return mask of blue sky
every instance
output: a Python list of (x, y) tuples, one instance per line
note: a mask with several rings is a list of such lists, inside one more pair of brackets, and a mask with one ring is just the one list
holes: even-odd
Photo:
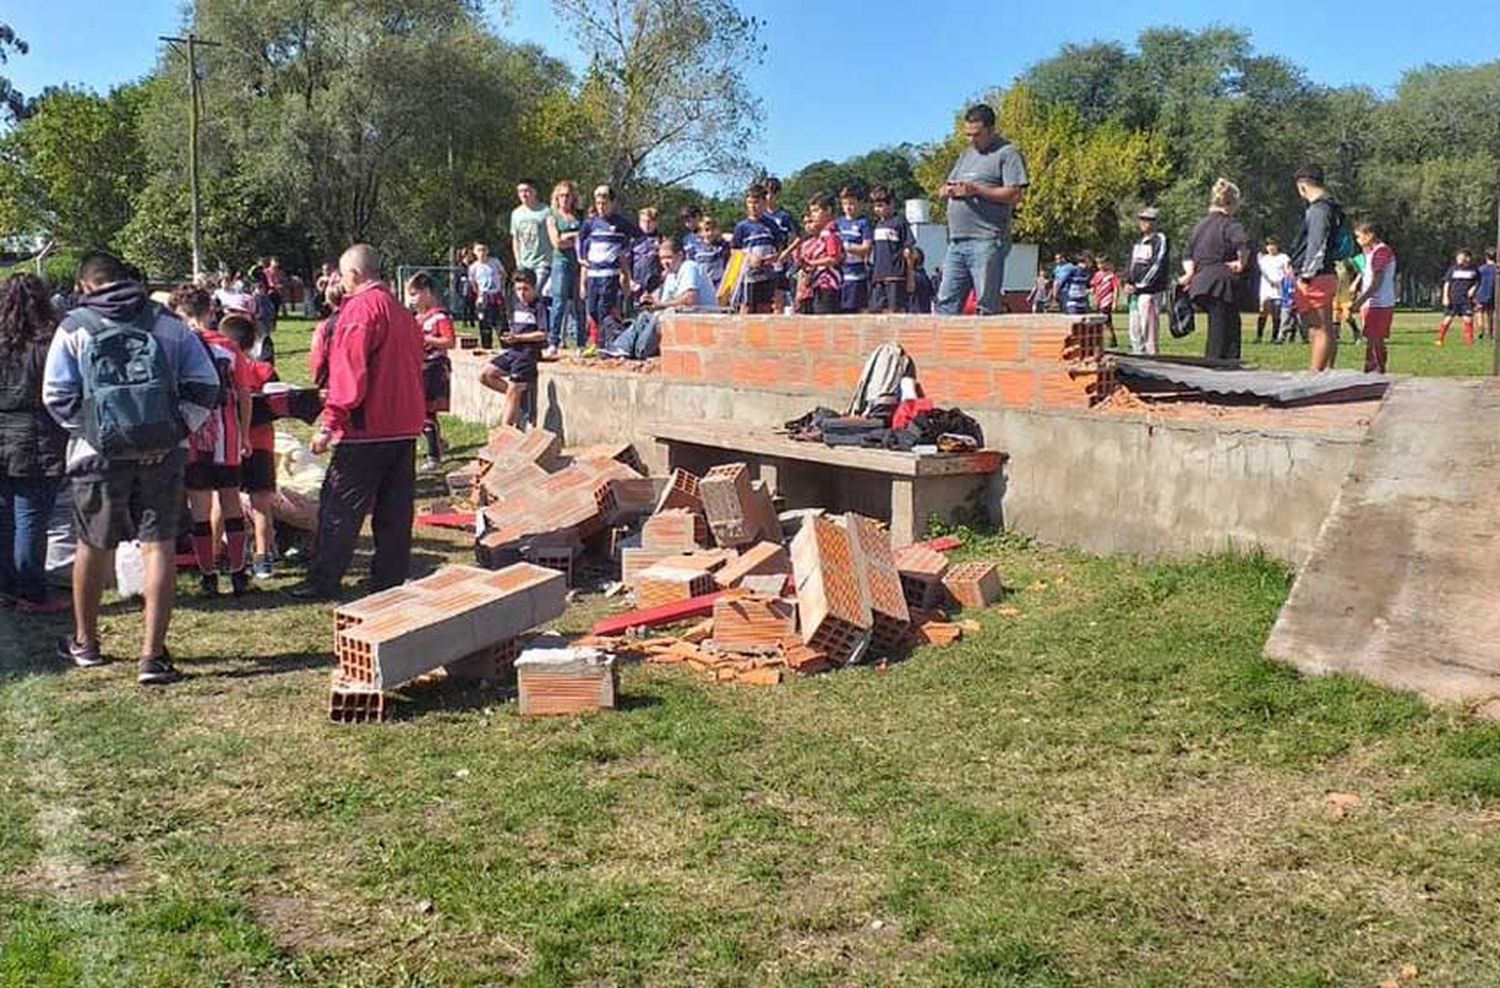
[[(1431, 63), (1470, 63), (1500, 58), (1500, 3), (1489, 0), (1464, 5), (1462, 18), (1440, 12), (1419, 12), (1409, 0), (1365, 0), (1352, 4), (1233, 5), (1185, 0), (1070, 0), (1066, 4), (971, 3), (927, 5), (909, 0), (866, 0), (862, 3), (836, 3), (831, 0), (741, 0), (742, 8), (766, 21), (767, 57), (751, 78), (767, 112), (757, 155), (772, 170), (784, 174), (818, 158), (838, 160), (879, 146), (930, 140), (944, 135), (956, 107), (992, 86), (1006, 84), (1030, 63), (1055, 52), (1062, 43), (1105, 38), (1129, 41), (1144, 27), (1167, 24), (1195, 28), (1225, 23), (1250, 29), (1258, 51), (1284, 56), (1327, 84), (1361, 83), (1389, 90), (1407, 69)], [(13, 58), (4, 70), (24, 93), (65, 82), (105, 89), (149, 72), (158, 52), (157, 35), (177, 32), (182, 0), (3, 0), (0, 13), (32, 46), (30, 55)], [(581, 54), (559, 29), (549, 0), (513, 0), (511, 18), (493, 17), (503, 35), (534, 42), (577, 64)]]

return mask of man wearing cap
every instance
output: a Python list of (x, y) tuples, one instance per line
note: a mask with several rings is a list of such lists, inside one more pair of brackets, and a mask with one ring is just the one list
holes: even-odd
[(1021, 151), (995, 131), (996, 113), (989, 105), (977, 104), (966, 111), (962, 127), (971, 144), (964, 149), (938, 193), (946, 201), (949, 242), (936, 305), (940, 314), (958, 315), (972, 287), (981, 316), (1000, 313), (1005, 263), (1011, 247), (1011, 219), (1029, 181)]
[(1155, 207), (1146, 207), (1137, 214), (1141, 237), (1133, 247), (1125, 275), (1125, 288), (1129, 301), (1129, 337), (1132, 354), (1157, 354), (1161, 310), (1167, 303), (1167, 292), (1170, 282), (1168, 239), (1157, 228), (1159, 213)]

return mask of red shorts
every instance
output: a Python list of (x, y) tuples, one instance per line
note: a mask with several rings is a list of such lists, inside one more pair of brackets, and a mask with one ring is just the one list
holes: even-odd
[(1318, 275), (1307, 282), (1297, 281), (1295, 292), (1295, 309), (1298, 314), (1305, 314), (1316, 311), (1327, 311), (1331, 308), (1338, 291), (1338, 277), (1334, 274)]
[(1376, 307), (1367, 304), (1362, 308), (1363, 332), (1367, 338), (1372, 339), (1384, 340), (1389, 338), (1393, 320), (1394, 308)]

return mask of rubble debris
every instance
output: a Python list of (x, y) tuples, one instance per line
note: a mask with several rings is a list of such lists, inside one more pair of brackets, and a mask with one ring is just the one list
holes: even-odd
[(761, 541), (743, 550), (738, 557), (716, 572), (715, 577), (720, 587), (739, 586), (749, 576), (774, 575), (786, 576), (791, 573), (790, 557), (785, 548), (776, 541)]
[(895, 551), (895, 561), (909, 610), (926, 610), (940, 606), (947, 594), (941, 580), (946, 574), (949, 564), (946, 556), (920, 544), (912, 544)]
[(981, 609), (997, 601), (1003, 591), (997, 566), (991, 562), (975, 561), (956, 564), (948, 569), (942, 581), (951, 599), (964, 608)]
[(700, 569), (677, 565), (676, 561), (668, 559), (657, 563), (641, 572), (631, 586), (639, 607), (649, 608), (687, 600), (713, 592), (716, 585), (710, 573)]
[(697, 536), (699, 514), (687, 508), (670, 508), (655, 513), (644, 521), (641, 530), (641, 546), (648, 550), (676, 552), (689, 552), (699, 547), (700, 543)]
[(719, 650), (739, 653), (770, 654), (778, 652), (782, 642), (796, 635), (796, 609), (793, 603), (780, 598), (744, 594), (722, 597), (715, 603), (712, 620), (712, 640)]
[(782, 596), (787, 594), (791, 579), (791, 573), (753, 574), (742, 578), (738, 583), (738, 587), (752, 593), (773, 596)]
[(883, 657), (898, 654), (906, 644), (910, 635), (910, 615), (888, 530), (876, 520), (849, 512), (840, 521), (850, 534), (872, 619), (871, 630), (871, 650)]
[(948, 646), (961, 640), (963, 636), (963, 629), (959, 624), (938, 620), (928, 620), (918, 626), (918, 633), (921, 641), (927, 644), (939, 646)]
[(544, 636), (522, 651), (515, 662), (519, 701), (519, 713), (523, 716), (545, 716), (574, 715), (615, 708), (618, 685), (618, 671), (613, 657), (594, 647), (570, 645), (560, 637)]
[(699, 493), (699, 479), (688, 471), (679, 468), (672, 471), (654, 509), (658, 513), (674, 508), (683, 508), (701, 514), (704, 508)]

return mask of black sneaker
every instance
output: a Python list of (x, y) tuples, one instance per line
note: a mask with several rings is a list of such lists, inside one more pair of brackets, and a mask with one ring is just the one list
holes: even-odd
[(172, 664), (168, 650), (164, 648), (161, 654), (154, 658), (140, 660), (138, 667), (138, 684), (143, 685), (166, 685), (178, 682), (183, 678), (182, 673)]
[(251, 581), (251, 575), (249, 569), (242, 569), (241, 571), (230, 574), (230, 578), (232, 594), (236, 597), (242, 596), (249, 590)]
[(71, 634), (58, 639), (57, 648), (58, 656), (80, 668), (91, 668), (106, 664), (103, 656), (98, 642), (88, 643), (76, 643)]
[(219, 595), (218, 576), (212, 573), (200, 574), (199, 581), (200, 595), (207, 597), (215, 597)]

